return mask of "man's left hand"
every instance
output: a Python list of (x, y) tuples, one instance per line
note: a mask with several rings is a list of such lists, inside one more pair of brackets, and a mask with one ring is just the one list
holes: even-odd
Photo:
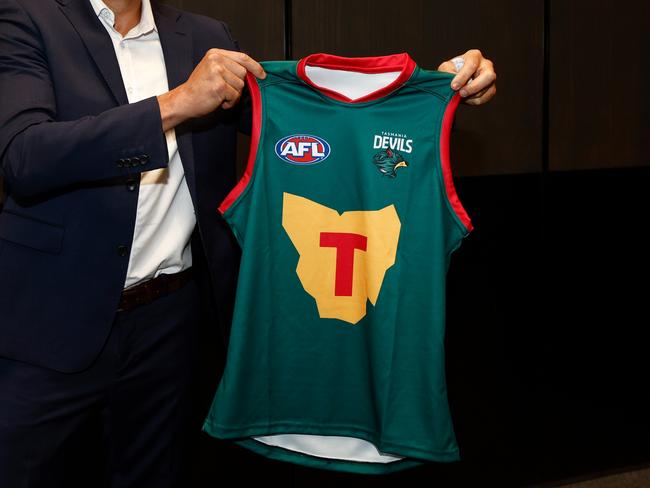
[[(461, 55), (444, 62), (438, 68), (438, 70), (454, 74), (456, 74), (451, 83), (452, 88), (460, 92), (463, 102), (469, 105), (481, 105), (493, 98), (496, 93), (496, 75), (492, 61), (486, 59), (478, 49), (472, 49)], [(459, 65), (463, 65), (458, 69)]]

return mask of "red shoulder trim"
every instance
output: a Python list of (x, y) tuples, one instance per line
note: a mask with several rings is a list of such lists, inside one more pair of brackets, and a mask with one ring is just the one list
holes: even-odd
[(450, 162), (450, 137), (455, 113), (460, 101), (460, 96), (457, 92), (449, 103), (444, 113), (440, 138), (440, 153), (443, 177), (447, 198), (456, 215), (465, 227), (468, 232), (472, 231), (473, 226), (469, 217), (462, 205), (459, 199), (454, 186)]
[(220, 205), (218, 211), (223, 215), (242, 193), (249, 183), (254, 167), (260, 139), (262, 113), (260, 89), (256, 77), (250, 73), (247, 72), (246, 81), (250, 91), (252, 103), (252, 128), (250, 148), (247, 164), (244, 174), (235, 187), (230, 192)]
[[(362, 57), (350, 58), (321, 53), (315, 53), (300, 60), (297, 65), (297, 74), (304, 82), (328, 96), (336, 100), (349, 103), (360, 103), (375, 100), (391, 93), (403, 85), (412, 75), (416, 67), (415, 61), (406, 53), (374, 57)], [(400, 72), (399, 76), (394, 82), (374, 92), (354, 100), (338, 92), (315, 84), (306, 74), (306, 66), (313, 66), (330, 69), (366, 73)]]

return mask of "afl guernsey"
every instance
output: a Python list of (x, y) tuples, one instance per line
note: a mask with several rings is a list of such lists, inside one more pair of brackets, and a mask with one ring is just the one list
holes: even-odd
[(451, 75), (419, 68), (407, 53), (373, 58), (346, 58), (316, 53), (299, 61), (263, 62), (267, 77), (263, 81), (247, 76), (253, 103), (253, 130), (250, 156), (245, 174), (219, 208), (243, 250), (226, 367), (203, 430), (218, 438), (231, 440), (269, 457), (315, 467), (362, 473), (385, 473), (428, 461), (449, 462), (459, 457), (448, 406), (444, 373), (445, 279), (451, 254), (472, 228), (454, 190), (449, 162), (449, 133), (459, 98), (450, 87)]

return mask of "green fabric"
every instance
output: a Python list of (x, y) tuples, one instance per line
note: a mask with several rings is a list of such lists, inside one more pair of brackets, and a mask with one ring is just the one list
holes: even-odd
[[(448, 407), (444, 370), (445, 278), (451, 254), (468, 232), (447, 202), (439, 157), (439, 139), (443, 113), (451, 98), (450, 75), (416, 68), (409, 81), (387, 97), (361, 104), (339, 102), (316, 91), (296, 76), (296, 62), (265, 62), (266, 79), (259, 81), (263, 110), (260, 144), (251, 181), (224, 216), (236, 235), (243, 251), (226, 368), (203, 430), (220, 439), (230, 439), (267, 456), (311, 466), (364, 473), (388, 472), (424, 461), (450, 462), (458, 459), (458, 450)], [(355, 325), (340, 320), (320, 318), (314, 298), (306, 292), (296, 272), (299, 255), (281, 224), (284, 192), (307, 198), (342, 213), (353, 210), (378, 210), (393, 204), (399, 216), (401, 228), (395, 264), (387, 270), (375, 307), (368, 301), (366, 316)], [(404, 461), (387, 464), (371, 464), (325, 460), (270, 447), (247, 437), (294, 433), (353, 436), (373, 442), (381, 452), (407, 457)], [(308, 166), (291, 165), (275, 154), (276, 141), (293, 134), (311, 134), (327, 140), (332, 152), (324, 162)], [(413, 152), (403, 155), (409, 166), (397, 169), (394, 179), (381, 174), (373, 159), (380, 150), (373, 147), (373, 137), (383, 131), (405, 133), (413, 142)]]

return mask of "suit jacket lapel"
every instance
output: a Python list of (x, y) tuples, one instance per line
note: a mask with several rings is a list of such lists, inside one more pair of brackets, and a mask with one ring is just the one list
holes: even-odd
[[(191, 29), (186, 23), (181, 13), (161, 5), (156, 1), (152, 1), (152, 8), (163, 51), (170, 90), (187, 81), (194, 68), (193, 44), (192, 40)], [(178, 148), (183, 164), (189, 189), (196, 206), (196, 192), (194, 160), (194, 155), (192, 141), (192, 133), (188, 124), (182, 124), (175, 129)]]
[(109, 35), (87, 0), (57, 0), (61, 5), (61, 10), (71, 23), (80, 36), (90, 54), (106, 82), (118, 105), (128, 104), (128, 100), (114, 48)]
[[(109, 35), (87, 0), (57, 0), (63, 12), (78, 33), (106, 82), (118, 105), (128, 104), (128, 100), (116, 55)], [(185, 23), (181, 13), (152, 1), (152, 8), (164, 55), (169, 86), (170, 90), (186, 81), (194, 68), (191, 28)], [(179, 151), (183, 164), (189, 189), (196, 204), (196, 191), (192, 134), (187, 123), (176, 128), (176, 135)]]

